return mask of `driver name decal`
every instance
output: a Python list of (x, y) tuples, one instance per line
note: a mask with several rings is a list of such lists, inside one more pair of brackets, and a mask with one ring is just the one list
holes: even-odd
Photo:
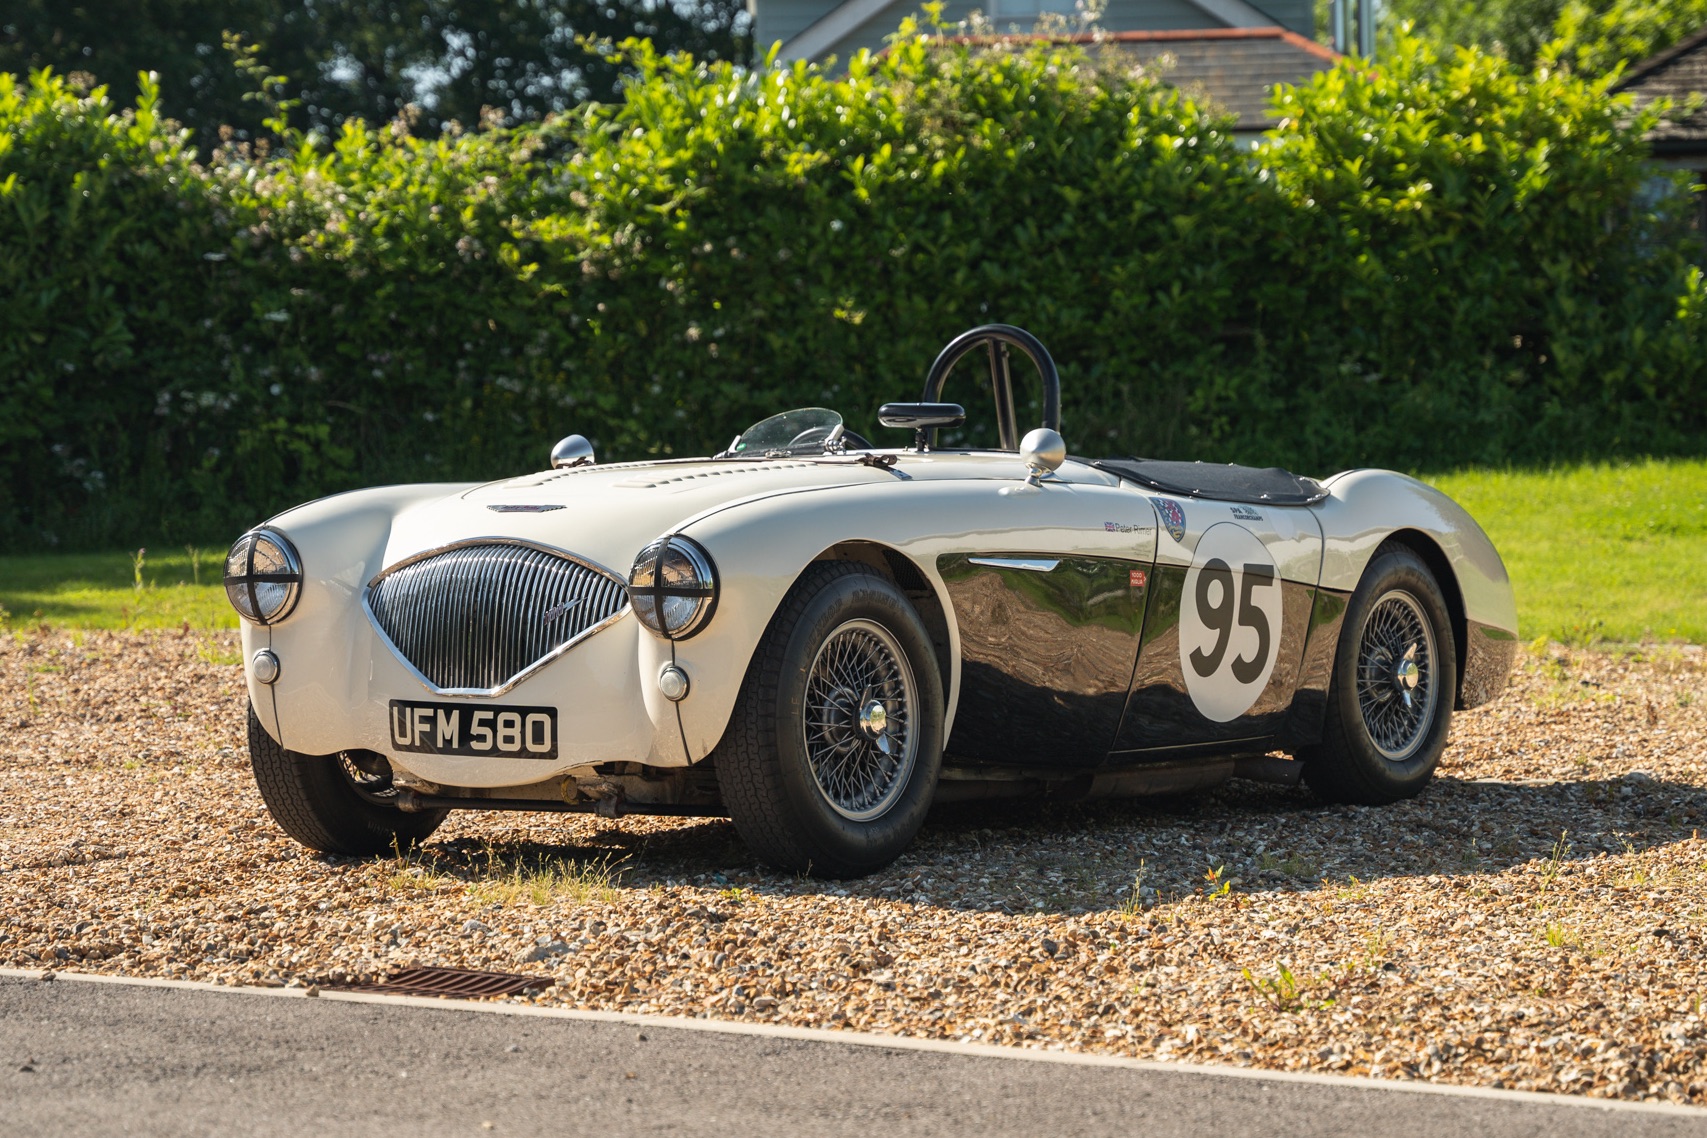
[(1282, 624), (1282, 590), (1280, 576), (1268, 551), (1254, 534), (1238, 525), (1223, 522), (1210, 527), (1199, 539), (1181, 597), (1180, 648), (1182, 672), (1194, 705), (1205, 718), (1215, 722), (1229, 722), (1248, 711), (1266, 687), (1275, 663)]

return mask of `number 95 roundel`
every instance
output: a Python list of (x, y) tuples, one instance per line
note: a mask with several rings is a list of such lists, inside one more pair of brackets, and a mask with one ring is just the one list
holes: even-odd
[(1282, 623), (1282, 585), (1273, 560), (1259, 539), (1247, 529), (1225, 521), (1206, 529), (1197, 544), (1181, 597), (1180, 642), (1181, 664), (1188, 691), (1199, 713), (1213, 722), (1228, 722), (1245, 713), (1260, 697), (1273, 671)]

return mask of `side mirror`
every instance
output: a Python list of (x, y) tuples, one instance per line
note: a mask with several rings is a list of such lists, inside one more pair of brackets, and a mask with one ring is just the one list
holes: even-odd
[(550, 457), (552, 467), (558, 469), (576, 467), (595, 464), (595, 455), (593, 445), (587, 438), (579, 434), (571, 434), (558, 442), (552, 449)]
[(1020, 456), (1031, 473), (1027, 481), (1034, 485), (1058, 469), (1066, 460), (1066, 445), (1063, 438), (1057, 431), (1047, 428), (1036, 428), (1026, 434), (1020, 443)]

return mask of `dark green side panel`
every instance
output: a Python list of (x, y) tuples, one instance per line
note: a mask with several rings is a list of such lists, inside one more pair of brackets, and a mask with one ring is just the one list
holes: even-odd
[(1149, 608), (1127, 708), (1113, 746), (1117, 762), (1143, 761), (1146, 755), (1167, 759), (1169, 750), (1230, 745), (1271, 739), (1283, 733), (1300, 676), (1306, 642), (1309, 638), (1316, 589), (1293, 581), (1283, 581), (1282, 618), (1275, 648), (1276, 662), (1265, 687), (1248, 711), (1227, 723), (1207, 720), (1196, 707), (1185, 682), (1180, 654), (1181, 605), (1187, 570), (1179, 566), (1158, 566), (1151, 578)]
[(1143, 624), (1150, 571), (1148, 564), (1128, 560), (991, 553), (975, 556), (1057, 562), (1049, 572), (975, 564), (968, 555), (946, 555), (938, 561), (961, 634), (961, 693), (947, 750), (955, 758), (990, 763), (1084, 768), (1102, 764), (1114, 739), (1127, 698)]

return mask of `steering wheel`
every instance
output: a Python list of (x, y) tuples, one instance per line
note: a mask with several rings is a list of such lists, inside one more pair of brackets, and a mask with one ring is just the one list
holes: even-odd
[[(1001, 450), (1020, 450), (1020, 431), (1017, 424), (1009, 359), (1010, 348), (1016, 348), (1028, 358), (1039, 373), (1043, 388), (1042, 426), (1055, 431), (1060, 430), (1060, 382), (1055, 364), (1041, 341), (1026, 330), (1006, 324), (990, 324), (971, 329), (956, 337), (942, 351), (933, 364), (926, 379), (922, 402), (939, 403), (942, 389), (949, 373), (959, 361), (978, 347), (986, 348), (992, 392), (995, 398)], [(927, 431), (926, 445), (935, 446), (936, 428)]]

